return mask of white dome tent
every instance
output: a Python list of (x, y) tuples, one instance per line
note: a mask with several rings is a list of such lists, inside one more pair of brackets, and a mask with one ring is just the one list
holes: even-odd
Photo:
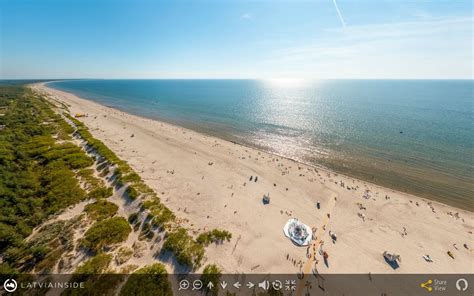
[(293, 243), (299, 246), (305, 246), (309, 245), (312, 239), (312, 231), (310, 227), (300, 222), (297, 218), (289, 219), (283, 228), (284, 233), (287, 237), (291, 239)]

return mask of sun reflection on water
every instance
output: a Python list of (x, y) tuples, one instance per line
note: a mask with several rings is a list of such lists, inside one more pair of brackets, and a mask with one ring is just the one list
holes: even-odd
[(276, 78), (274, 79), (268, 79), (262, 80), (266, 86), (273, 88), (303, 88), (311, 86), (314, 86), (315, 80), (306, 79), (290, 78)]

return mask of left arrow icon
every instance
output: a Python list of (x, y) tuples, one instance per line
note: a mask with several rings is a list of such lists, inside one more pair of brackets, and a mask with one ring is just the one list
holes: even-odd
[(235, 288), (240, 289), (240, 288), (242, 285), (238, 282), (234, 283), (233, 285)]

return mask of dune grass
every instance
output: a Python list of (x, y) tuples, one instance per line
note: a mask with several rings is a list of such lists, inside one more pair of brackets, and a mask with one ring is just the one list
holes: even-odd
[(81, 246), (94, 252), (98, 252), (104, 248), (114, 244), (122, 242), (126, 240), (128, 236), (131, 231), (131, 228), (127, 220), (122, 217), (113, 217), (98, 222), (92, 225), (86, 232), (80, 244)]
[(113, 217), (117, 212), (118, 208), (118, 207), (115, 203), (109, 202), (105, 200), (97, 200), (97, 201), (91, 204), (86, 205), (84, 210), (92, 220), (101, 221), (105, 219)]

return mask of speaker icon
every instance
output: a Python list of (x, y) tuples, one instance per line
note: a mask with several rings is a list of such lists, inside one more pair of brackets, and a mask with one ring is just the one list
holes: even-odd
[(258, 287), (264, 289), (264, 290), (268, 290), (270, 285), (269, 281), (267, 280), (263, 280), (262, 282), (258, 283)]
[(420, 284), (421, 289), (422, 288), (424, 288), (429, 292), (430, 292), (434, 289), (431, 286), (431, 285), (433, 282), (431, 279), (427, 281)]

